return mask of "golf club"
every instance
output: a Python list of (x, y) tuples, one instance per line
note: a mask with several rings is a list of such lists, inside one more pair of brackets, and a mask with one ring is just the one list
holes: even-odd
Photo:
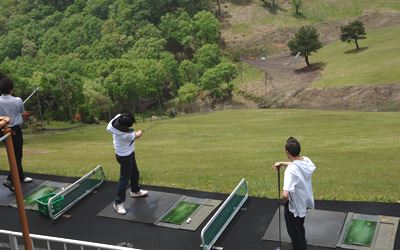
[(276, 248), (276, 250), (280, 250), (281, 248), (281, 216), (280, 199), (280, 165), (277, 169), (278, 177), (278, 212), (279, 228), (279, 247)]
[(39, 88), (37, 88), (23, 101), (23, 105), (24, 104), (39, 90)]

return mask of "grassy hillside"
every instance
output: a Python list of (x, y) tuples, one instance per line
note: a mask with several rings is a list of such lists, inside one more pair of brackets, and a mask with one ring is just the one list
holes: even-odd
[(337, 87), (357, 85), (369, 85), (395, 83), (400, 83), (400, 41), (399, 37), (400, 29), (400, 25), (394, 26), (372, 31), (367, 31), (367, 39), (359, 42), (361, 47), (360, 51), (355, 51), (355, 45), (346, 43), (339, 41), (324, 47), (311, 57), (311, 62), (321, 62), (326, 64), (323, 71), (320, 79), (314, 82), (314, 86), (319, 87)]
[[(282, 27), (297, 27), (303, 25), (334, 21), (348, 18), (363, 15), (365, 11), (371, 11), (369, 10), (380, 11), (391, 10), (400, 11), (400, 2), (393, 0), (389, 1), (385, 0), (349, 0), (345, 1), (333, 0), (325, 0), (321, 1), (309, 0), (303, 0), (303, 5), (300, 9), (301, 16), (294, 16), (295, 10), (290, 1), (284, 0), (276, 0), (277, 8), (276, 12), (271, 11), (270, 7), (266, 5), (260, 0), (245, 1), (249, 4), (245, 4), (239, 0), (234, 2), (243, 4), (226, 4), (225, 9), (230, 15), (228, 19), (232, 25), (230, 29), (233, 34), (246, 33), (248, 34), (256, 32), (263, 26)], [(265, 2), (271, 3), (271, 0)]]
[(233, 84), (239, 89), (245, 85), (248, 85), (259, 81), (264, 78), (265, 73), (261, 70), (252, 66), (247, 63), (243, 62), (240, 62), (242, 63), (237, 64), (238, 71), (239, 73), (237, 78), (233, 80)]
[[(398, 171), (400, 146), (400, 113), (335, 112), (300, 110), (240, 110), (183, 116), (175, 119), (144, 123), (139, 123), (136, 127), (148, 129), (143, 138), (136, 141), (138, 163), (141, 170), (143, 183), (149, 184), (219, 192), (230, 192), (243, 176), (249, 181), (251, 195), (272, 197), (276, 197), (276, 173), (270, 169), (275, 161), (286, 159), (283, 149), (285, 139), (290, 136), (298, 137), (303, 144), (303, 154), (311, 157), (318, 167), (313, 180), (316, 199), (400, 201), (399, 186), (400, 172)], [(107, 177), (112, 180), (117, 180), (119, 170), (113, 152), (111, 135), (105, 133), (105, 124), (61, 132), (49, 132), (38, 134), (26, 134), (25, 139), (24, 164), (26, 171), (50, 174), (81, 176), (99, 163), (105, 167)], [(5, 150), (1, 149), (1, 169), (7, 169)]]

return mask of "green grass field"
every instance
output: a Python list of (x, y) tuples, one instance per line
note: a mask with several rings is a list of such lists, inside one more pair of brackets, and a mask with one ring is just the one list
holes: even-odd
[(377, 30), (371, 31), (367, 31), (367, 39), (359, 41), (360, 47), (360, 51), (356, 52), (354, 44), (338, 41), (328, 45), (319, 50), (316, 54), (312, 55), (310, 60), (314, 63), (321, 62), (326, 64), (321, 77), (312, 84), (316, 87), (337, 87), (361, 85), (368, 85), (400, 83), (400, 44), (399, 39), (400, 25), (397, 25)]
[[(151, 127), (136, 144), (137, 159), (141, 173), (142, 184), (145, 184), (229, 193), (244, 176), (248, 180), (250, 195), (262, 197), (276, 197), (276, 173), (270, 167), (276, 161), (285, 159), (283, 148), (285, 139), (290, 136), (295, 136), (302, 142), (303, 154), (309, 156), (318, 165), (313, 181), (315, 197), (319, 199), (340, 200), (364, 200), (400, 202), (399, 184), (400, 174), (398, 170), (400, 146), (400, 113), (339, 112), (334, 111), (286, 110), (238, 110), (181, 116), (175, 119), (158, 121), (152, 126), (150, 122), (137, 124), (138, 128), (145, 129)], [(116, 181), (119, 173), (112, 146), (112, 136), (105, 131), (106, 124), (78, 128), (74, 130), (33, 134), (25, 134), (24, 167), (27, 172), (69, 176), (82, 176), (99, 164), (103, 165), (108, 179)], [(1, 169), (8, 169), (7, 159), (4, 148), (1, 152)]]
[(265, 74), (261, 69), (255, 68), (255, 67), (244, 62), (237, 64), (238, 72), (239, 72), (238, 77), (233, 80), (233, 83), (237, 89), (238, 87), (239, 89), (245, 85), (251, 84), (255, 82), (257, 82), (264, 79), (264, 74)]

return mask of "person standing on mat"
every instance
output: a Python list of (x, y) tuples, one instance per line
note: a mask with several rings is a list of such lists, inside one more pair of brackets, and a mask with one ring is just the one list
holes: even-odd
[(149, 192), (141, 189), (139, 185), (139, 172), (135, 157), (135, 140), (139, 138), (144, 134), (142, 130), (135, 131), (131, 128), (135, 120), (133, 115), (128, 113), (123, 113), (115, 116), (108, 124), (107, 131), (113, 134), (113, 142), (117, 161), (120, 165), (120, 175), (117, 190), (117, 197), (113, 204), (113, 207), (119, 215), (127, 214), (123, 204), (126, 199), (126, 190), (130, 180), (131, 187), (130, 196), (134, 198), (146, 196)]
[[(10, 118), (9, 126), (12, 131), (12, 139), (19, 176), (21, 183), (28, 183), (34, 181), (29, 177), (25, 177), (22, 164), (23, 152), (23, 134), (20, 126), (23, 122), (23, 114), (25, 113), (24, 106), (23, 102), (21, 98), (12, 96), (14, 87), (14, 84), (12, 80), (4, 75), (0, 81), (0, 90), (1, 94), (0, 99), (0, 116), (6, 116)], [(14, 186), (12, 182), (11, 171), (3, 185), (10, 189), (10, 191), (14, 192)]]
[(292, 242), (292, 246), (293, 250), (303, 250), (307, 249), (307, 243), (305, 233), (304, 222), (307, 211), (307, 209), (314, 209), (314, 202), (312, 186), (312, 175), (316, 168), (313, 162), (308, 157), (300, 156), (301, 146), (297, 139), (290, 137), (286, 140), (285, 152), (290, 162), (277, 162), (271, 166), (275, 169), (286, 167), (284, 175), (284, 181), (282, 195), (282, 199), (284, 203), (284, 214), (287, 230)]

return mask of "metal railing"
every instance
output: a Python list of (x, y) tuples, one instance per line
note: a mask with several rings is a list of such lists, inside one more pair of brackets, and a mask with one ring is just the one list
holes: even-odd
[[(93, 170), (78, 180), (59, 192), (54, 196), (49, 199), (48, 204), (48, 209), (50, 218), (55, 219), (62, 215), (66, 211), (80, 200), (89, 194), (95, 189), (99, 187), (105, 180), (104, 172), (102, 166), (99, 165)], [(55, 202), (61, 197), (68, 198), (69, 195), (73, 197), (69, 199), (72, 201), (67, 203), (61, 210), (57, 211), (54, 207)], [(97, 179), (91, 179), (91, 177), (97, 177)], [(93, 180), (91, 184), (87, 182)]]
[[(248, 197), (248, 188), (247, 181), (243, 178), (233, 191), (201, 231), (201, 237), (202, 243), (201, 247), (205, 250), (212, 249), (214, 244), (236, 214), (247, 199)], [(221, 248), (215, 247), (213, 248), (223, 249)]]
[[(31, 237), (33, 249), (43, 249), (47, 250), (56, 249), (60, 249), (60, 246), (54, 249), (54, 245), (57, 243), (62, 245), (64, 250), (68, 250), (68, 247), (80, 247), (81, 250), (83, 250), (86, 248), (90, 249), (107, 250), (139, 250), (141, 249), (111, 245), (98, 243), (85, 241), (75, 240), (63, 238), (32, 234), (30, 234), (30, 239)], [(12, 250), (16, 250), (23, 249), (23, 246), (18, 244), (18, 238), (22, 237), (22, 232), (17, 232), (4, 230), (0, 230), (0, 235), (4, 235), (8, 236), (9, 242), (9, 246), (2, 245)], [(35, 247), (35, 242), (37, 243), (41, 242), (45, 243), (45, 247)], [(53, 248), (51, 247), (53, 242)]]

